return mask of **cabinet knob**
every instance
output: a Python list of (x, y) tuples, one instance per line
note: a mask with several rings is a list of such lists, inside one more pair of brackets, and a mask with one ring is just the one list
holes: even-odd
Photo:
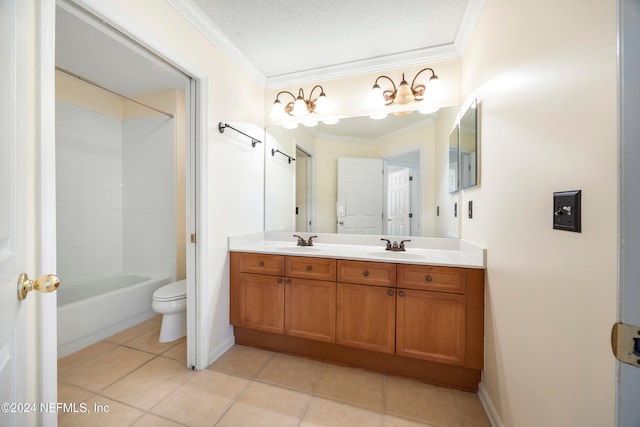
[(258, 264), (259, 267), (263, 267), (264, 266), (264, 262), (263, 261), (259, 261)]
[(290, 279), (286, 279), (285, 282), (286, 285), (288, 285), (292, 282), (291, 281)]
[(280, 284), (284, 281), (280, 278), (278, 278), (277, 281), (278, 284)]
[(393, 296), (394, 295), (394, 291), (392, 290), (388, 290), (388, 294), (389, 296)]
[(400, 296), (398, 297), (404, 297), (404, 293), (403, 291), (399, 291), (398, 295)]
[(367, 277), (369, 276), (369, 272), (365, 270), (363, 273), (363, 276)]
[(428, 275), (426, 277), (426, 281), (431, 282), (433, 280), (432, 276)]
[(312, 270), (312, 266), (311, 265), (307, 265), (306, 267), (306, 271), (310, 271)]

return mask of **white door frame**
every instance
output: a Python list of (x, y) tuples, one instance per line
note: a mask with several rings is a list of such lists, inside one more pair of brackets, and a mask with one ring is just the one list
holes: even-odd
[[(188, 209), (196, 209), (188, 214), (187, 234), (201, 236), (195, 244), (189, 244), (187, 251), (187, 263), (195, 269), (194, 273), (188, 277), (187, 286), (187, 343), (187, 365), (197, 369), (207, 368), (209, 355), (207, 346), (199, 344), (208, 342), (208, 338), (203, 334), (207, 330), (203, 313), (208, 312), (204, 302), (199, 297), (203, 284), (209, 282), (206, 263), (202, 261), (208, 259), (208, 242), (206, 238), (209, 234), (207, 222), (197, 220), (208, 217), (208, 207), (207, 186), (199, 184), (208, 182), (207, 160), (209, 156), (207, 137), (208, 75), (194, 64), (186, 60), (182, 54), (165, 45), (151, 35), (135, 25), (128, 16), (119, 13), (100, 0), (69, 0), (76, 5), (105, 22), (158, 56), (194, 80), (195, 84), (191, 92), (196, 94), (196, 104), (189, 102), (190, 127), (196, 131), (189, 134), (189, 141), (187, 173), (189, 187), (187, 199)], [(55, 28), (53, 24), (42, 36), (54, 41)], [(41, 0), (55, 5), (55, 0)], [(50, 90), (53, 100), (54, 88)], [(53, 77), (53, 65), (51, 71)]]
[[(640, 125), (638, 121), (640, 114), (640, 78), (637, 71), (640, 66), (640, 50), (636, 41), (640, 38), (640, 2), (636, 0), (618, 0), (618, 34), (620, 50), (618, 61), (619, 83), (619, 144), (620, 166), (619, 185), (620, 211), (619, 242), (619, 297), (618, 321), (640, 327), (640, 310), (637, 305), (640, 300), (640, 269), (637, 259), (640, 248), (640, 190), (637, 184), (640, 180)], [(616, 423), (618, 427), (636, 427), (640, 421), (640, 407), (637, 402), (640, 392), (640, 366), (631, 366), (618, 361)]]

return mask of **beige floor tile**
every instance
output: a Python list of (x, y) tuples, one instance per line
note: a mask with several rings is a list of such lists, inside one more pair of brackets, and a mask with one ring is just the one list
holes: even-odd
[(202, 370), (194, 373), (190, 380), (176, 389), (164, 399), (151, 409), (152, 413), (193, 427), (206, 426), (212, 426), (227, 410), (244, 390), (250, 385), (251, 381), (222, 373), (209, 370)]
[(153, 358), (151, 354), (123, 347), (118, 347), (110, 351), (102, 354), (96, 357), (70, 369), (58, 377), (63, 381), (93, 391), (100, 391), (115, 382)]
[(68, 371), (68, 370), (111, 350), (115, 349), (117, 346), (116, 344), (103, 341), (100, 341), (73, 353), (59, 359), (57, 363), (58, 367), (58, 374), (62, 374)]
[(359, 406), (376, 411), (382, 411), (384, 406), (384, 376), (379, 374), (361, 370), (348, 368), (329, 364), (326, 369), (315, 391), (317, 395)]
[(230, 349), (211, 365), (207, 369), (250, 378), (256, 378), (273, 356), (274, 353), (267, 351), (244, 346), (235, 345)]
[(161, 354), (164, 357), (170, 358), (176, 360), (182, 361), (186, 366), (187, 356), (187, 346), (186, 337), (184, 337), (177, 341), (177, 343), (167, 350)]
[(183, 424), (177, 423), (155, 415), (148, 413), (141, 418), (133, 424), (132, 423), (131, 427), (181, 427), (185, 425)]
[(258, 376), (259, 380), (288, 387), (305, 392), (313, 392), (320, 381), (327, 365), (325, 363), (309, 359), (281, 354), (276, 354), (269, 362)]
[(177, 343), (175, 342), (169, 342), (163, 343), (159, 341), (159, 330), (155, 330), (149, 331), (139, 335), (123, 344), (124, 346), (151, 353), (158, 355), (169, 349)]
[[(144, 412), (115, 401), (99, 396), (94, 396), (86, 402), (87, 413), (74, 413), (70, 412), (60, 414), (58, 420), (59, 427), (84, 427), (88, 426), (97, 427), (128, 426), (144, 415)], [(96, 408), (99, 411), (95, 412)]]
[(430, 423), (450, 427), (462, 426), (462, 421), (452, 389), (430, 385), (411, 380), (392, 377), (387, 377), (385, 387), (385, 413), (407, 418), (424, 423)]
[(215, 427), (237, 427), (241, 426), (254, 427), (269, 427), (273, 426), (284, 427), (288, 426), (297, 427), (312, 397), (303, 393), (271, 385), (255, 382), (248, 388), (218, 422)]
[(180, 385), (186, 382), (195, 372), (187, 368), (183, 362), (159, 357), (150, 361), (118, 381), (103, 390), (100, 394), (146, 411), (150, 409)]
[(70, 384), (60, 381), (58, 381), (58, 402), (63, 403), (79, 403), (84, 401), (88, 399), (94, 395), (94, 393), (81, 388), (74, 385)]
[(455, 390), (454, 392), (463, 421), (463, 425), (466, 427), (491, 427), (491, 425), (481, 402), (476, 393), (472, 393)]
[(157, 315), (134, 326), (124, 330), (105, 339), (106, 341), (118, 344), (122, 344), (140, 335), (156, 330), (159, 332), (162, 319), (162, 315)]
[(385, 414), (383, 417), (383, 427), (439, 427), (434, 424), (430, 425), (431, 424), (426, 424), (406, 419), (407, 418), (398, 417), (391, 415)]
[(377, 412), (351, 406), (347, 404), (332, 401), (322, 398), (314, 397), (311, 401), (300, 426), (303, 427), (382, 427), (382, 414)]

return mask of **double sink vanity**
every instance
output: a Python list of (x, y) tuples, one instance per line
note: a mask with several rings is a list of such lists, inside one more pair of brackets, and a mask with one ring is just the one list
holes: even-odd
[(380, 236), (321, 234), (313, 240), (313, 246), (298, 246), (299, 239), (285, 232), (266, 232), (230, 238), (230, 321), (234, 328), (236, 343), (319, 359), (394, 375), (410, 377), (434, 384), (472, 391), (477, 390), (483, 365), (484, 297), (485, 251), (462, 240), (416, 237), (405, 243), (407, 250), (387, 250)]

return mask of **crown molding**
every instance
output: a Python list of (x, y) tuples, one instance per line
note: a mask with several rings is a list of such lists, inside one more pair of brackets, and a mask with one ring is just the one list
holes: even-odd
[(454, 42), (460, 57), (464, 54), (485, 4), (486, 0), (469, 0), (468, 4), (466, 8)]
[(209, 18), (203, 10), (191, 0), (165, 0), (182, 15), (197, 29), (244, 70), (249, 76), (261, 86), (267, 89), (300, 85), (311, 83), (320, 80), (330, 80), (383, 71), (457, 59), (461, 57), (467, 46), (486, 0), (470, 0), (453, 43), (421, 49), (328, 66), (268, 77), (263, 74)]
[(257, 83), (262, 87), (265, 87), (266, 77), (237, 47), (209, 18), (203, 10), (191, 0), (166, 0), (168, 4), (178, 11), (181, 15), (206, 37), (242, 69)]
[(454, 43), (444, 45), (404, 52), (340, 64), (317, 68), (275, 76), (267, 77), (266, 88), (275, 88), (305, 84), (320, 80), (324, 81), (328, 80), (355, 76), (363, 74), (374, 73), (387, 70), (421, 65), (428, 63), (440, 62), (459, 58), (459, 53)]

